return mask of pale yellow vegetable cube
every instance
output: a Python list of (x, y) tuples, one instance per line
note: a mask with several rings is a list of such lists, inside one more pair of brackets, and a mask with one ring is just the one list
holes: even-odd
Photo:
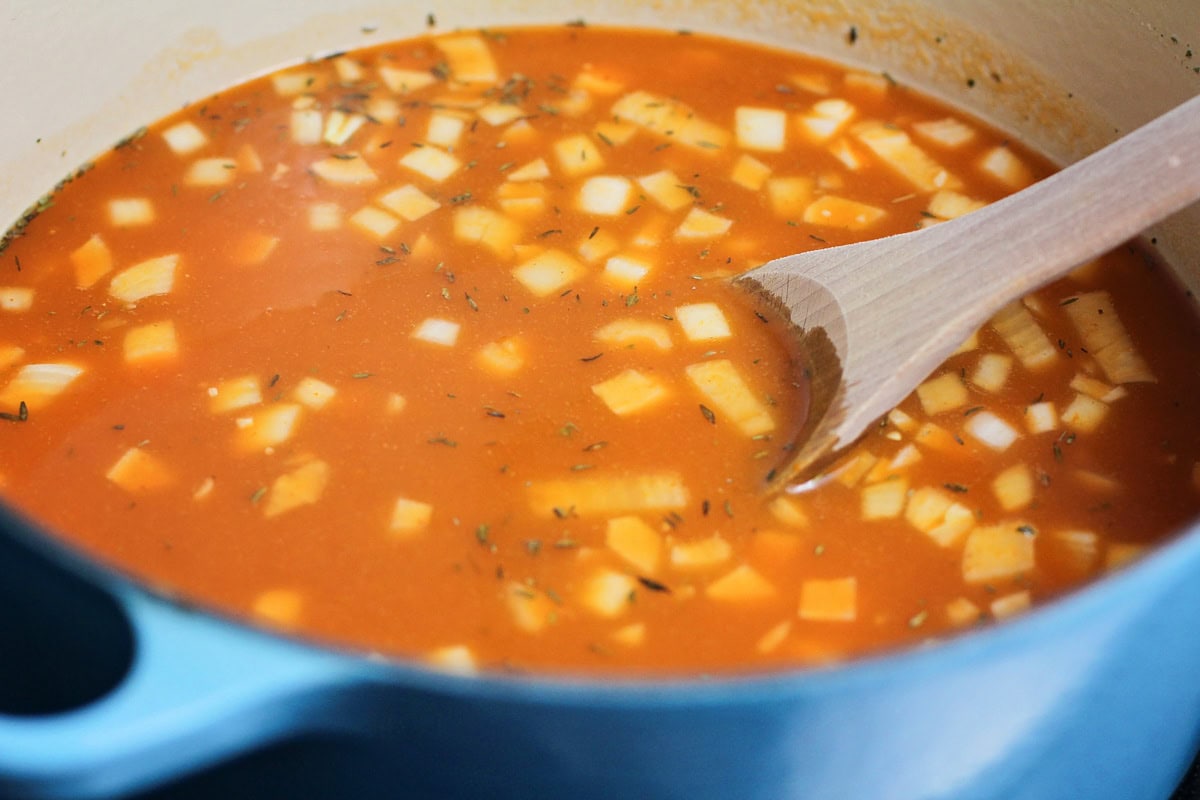
[(831, 93), (833, 86), (833, 81), (830, 75), (819, 72), (807, 72), (803, 73), (796, 73), (789, 75), (788, 80), (794, 86), (815, 95), (827, 95)]
[(698, 116), (693, 109), (677, 101), (643, 91), (635, 91), (621, 97), (613, 105), (612, 111), (614, 118), (631, 123), (663, 137), (697, 149), (717, 151), (727, 145), (731, 137), (730, 131)]
[(637, 183), (646, 194), (663, 208), (668, 211), (677, 211), (693, 203), (696, 199), (677, 175), (670, 170), (662, 170), (652, 174), (638, 178)]
[(816, 102), (809, 112), (798, 118), (799, 126), (808, 138), (819, 143), (826, 142), (839, 132), (856, 115), (857, 109), (851, 103), (839, 98), (829, 98)]
[(773, 598), (777, 592), (775, 586), (749, 565), (742, 564), (710, 583), (705, 589), (705, 595), (711, 599), (723, 602), (740, 603), (752, 603)]
[(884, 75), (869, 72), (853, 71), (846, 74), (844, 78), (844, 85), (849, 88), (863, 92), (869, 92), (881, 96), (887, 94), (892, 83), (891, 79)]
[(781, 523), (796, 528), (801, 528), (809, 526), (809, 519), (798, 500), (792, 497), (778, 495), (769, 502), (767, 507), (771, 514)]
[(652, 576), (658, 572), (663, 558), (663, 540), (661, 534), (652, 528), (638, 516), (622, 516), (607, 520), (605, 542), (607, 547), (635, 568), (641, 575)]
[(135, 327), (126, 332), (123, 343), (123, 352), (126, 363), (141, 365), (171, 360), (179, 355), (174, 323), (168, 320)]
[(308, 107), (294, 109), (290, 116), (290, 132), (293, 143), (305, 146), (313, 146), (319, 144), (323, 133), (324, 123), (323, 113), (315, 108)]
[(614, 216), (622, 214), (627, 210), (633, 187), (632, 183), (626, 178), (618, 176), (601, 175), (587, 178), (580, 187), (577, 199), (579, 208), (587, 213), (605, 216)]
[(27, 311), (32, 307), (35, 295), (35, 290), (29, 287), (10, 287), (0, 286), (0, 311), (18, 313)]
[(1032, 601), (1030, 593), (1026, 590), (1021, 590), (997, 598), (991, 602), (989, 606), (992, 616), (999, 620), (1010, 618), (1026, 611), (1031, 607)]
[(390, 415), (396, 415), (403, 412), (407, 405), (407, 400), (403, 395), (393, 392), (388, 394), (385, 405), (386, 412)]
[(1055, 404), (1050, 401), (1042, 401), (1030, 405), (1025, 410), (1026, 429), (1031, 433), (1037, 434), (1055, 430), (1059, 423)]
[(980, 170), (994, 178), (1008, 188), (1014, 190), (1023, 188), (1034, 182), (1034, 177), (1028, 166), (1006, 146), (1000, 145), (989, 150), (980, 158), (979, 165)]
[(1076, 394), (1073, 400), (1062, 412), (1060, 418), (1062, 423), (1073, 430), (1084, 433), (1089, 433), (1095, 431), (1103, 421), (1109, 410), (1108, 405), (1083, 394)]
[(854, 621), (857, 617), (857, 580), (853, 577), (828, 579), (810, 579), (802, 582), (798, 614), (801, 619), (812, 621)]
[(955, 502), (947, 492), (933, 487), (924, 487), (914, 490), (909, 498), (905, 508), (905, 519), (915, 527), (923, 532), (928, 532), (942, 523), (945, 517), (946, 512)]
[(399, 225), (399, 221), (392, 215), (373, 206), (364, 206), (349, 217), (349, 223), (377, 241), (384, 241)]
[(809, 204), (804, 210), (803, 221), (809, 224), (842, 228), (847, 230), (858, 231), (869, 228), (887, 215), (885, 210), (868, 204), (833, 195), (826, 195)]
[(144, 260), (114, 275), (109, 287), (109, 295), (125, 303), (135, 303), (148, 297), (167, 294), (172, 291), (179, 259), (176, 253)]
[(265, 407), (250, 418), (239, 419), (238, 444), (241, 449), (250, 451), (267, 449), (286, 442), (292, 436), (300, 418), (301, 406), (293, 403), (277, 403)]
[(961, 181), (914, 143), (904, 131), (881, 122), (871, 121), (854, 126), (853, 132), (856, 139), (874, 153), (878, 158), (899, 175), (907, 180), (918, 190), (930, 192), (945, 188), (954, 189), (961, 187)]
[(497, 127), (511, 123), (524, 116), (527, 112), (519, 106), (511, 103), (493, 102), (480, 107), (477, 112), (480, 119), (493, 127)]
[(766, 655), (775, 651), (780, 647), (787, 638), (790, 633), (792, 625), (790, 621), (785, 620), (775, 625), (762, 635), (756, 643), (755, 648), (756, 652)]
[(901, 431), (910, 433), (917, 428), (917, 421), (910, 415), (899, 408), (895, 408), (888, 413), (886, 418), (889, 424), (893, 427)]
[(478, 665), (476, 656), (468, 645), (452, 645), (436, 648), (427, 654), (427, 661), (435, 668), (451, 674), (465, 676), (472, 676), (478, 673)]
[(412, 149), (399, 160), (400, 165), (427, 178), (436, 183), (441, 183), (458, 171), (461, 165), (460, 159), (434, 146), (426, 146)]
[(342, 157), (331, 156), (314, 162), (309, 166), (309, 170), (315, 175), (328, 183), (339, 186), (360, 186), (372, 184), (378, 180), (378, 176), (364, 158), (355, 153), (347, 153)]
[(144, 226), (153, 223), (157, 217), (153, 204), (149, 199), (134, 197), (132, 198), (116, 198), (108, 202), (107, 209), (109, 221), (113, 226), (118, 228)]
[(308, 213), (309, 226), (311, 230), (320, 232), (338, 230), (343, 224), (343, 214), (341, 206), (334, 202), (321, 202), (309, 206)]
[(1014, 511), (1027, 507), (1033, 502), (1035, 482), (1032, 470), (1025, 463), (1018, 463), (1006, 469), (994, 478), (991, 485), (994, 496), (1005, 511)]
[(82, 245), (71, 252), (69, 258), (74, 268), (76, 287), (82, 289), (88, 288), (94, 284), (102, 277), (112, 270), (115, 263), (110, 249), (99, 234), (94, 234)]
[(421, 321), (413, 331), (412, 337), (429, 343), (445, 347), (451, 347), (455, 345), (460, 332), (461, 327), (460, 323), (440, 318), (430, 317)]
[(958, 218), (983, 207), (986, 203), (955, 191), (947, 190), (940, 190), (931, 197), (927, 209), (928, 213), (940, 219), (946, 220)]
[(580, 478), (538, 481), (529, 484), (527, 494), (532, 510), (544, 516), (554, 515), (555, 511), (569, 509), (581, 516), (596, 514), (606, 515), (678, 509), (687, 505), (689, 493), (680, 476), (672, 471), (629, 476)]
[(725, 562), (732, 556), (733, 550), (729, 542), (719, 534), (714, 534), (706, 538), (693, 541), (672, 543), (670, 550), (670, 562), (673, 567), (684, 569), (704, 569), (716, 566)]
[(775, 422), (765, 404), (756, 396), (733, 363), (727, 359), (720, 359), (691, 364), (684, 368), (687, 377), (704, 398), (711, 404), (719, 420), (729, 420), (747, 436), (755, 436), (771, 432), (775, 427)]
[(325, 407), (333, 399), (337, 392), (336, 388), (325, 382), (310, 376), (305, 376), (298, 381), (292, 392), (292, 397), (298, 402), (314, 410), (319, 410)]
[(580, 134), (564, 138), (554, 143), (553, 150), (560, 169), (568, 176), (578, 176), (595, 172), (603, 168), (605, 162), (602, 155), (593, 141), (588, 136)]
[[(577, 249), (578, 256), (588, 263), (596, 263), (611, 256), (620, 249), (620, 242), (614, 234), (604, 230), (600, 230), (591, 233), (581, 241)], [(641, 277), (630, 280), (627, 276), (613, 276), (632, 285)]]
[(951, 624), (961, 627), (977, 623), (982, 619), (982, 612), (978, 606), (967, 598), (961, 596), (946, 604), (945, 609), (946, 615)]
[(993, 450), (1000, 452), (1007, 450), (1021, 435), (1019, 431), (991, 411), (983, 410), (971, 415), (964, 426), (964, 431), (977, 440)]
[(1133, 382), (1154, 382), (1155, 378), (1148, 365), (1137, 350), (1124, 326), (1116, 312), (1110, 295), (1104, 291), (1096, 291), (1079, 295), (1063, 307), (1079, 334), (1085, 347), (1100, 366), (1108, 380), (1115, 385)]
[(379, 67), (379, 73), (381, 78), (390, 91), (397, 94), (405, 95), (432, 85), (437, 81), (431, 70), (418, 70), (399, 68), (384, 64)]
[(543, 184), (529, 181), (521, 182), (514, 182), (510, 181), (500, 185), (496, 192), (497, 201), (505, 213), (513, 216), (530, 217), (537, 217), (545, 210), (547, 201), (548, 192)]
[(812, 179), (804, 176), (768, 178), (765, 183), (768, 200), (773, 211), (779, 216), (790, 218), (802, 217), (812, 202), (814, 188)]
[(178, 155), (188, 155), (205, 146), (209, 141), (207, 135), (193, 123), (189, 121), (183, 121), (169, 127), (163, 131), (162, 135), (169, 148)]
[(432, 519), (433, 506), (424, 502), (405, 497), (398, 497), (393, 506), (389, 529), (394, 536), (401, 538), (409, 538), (427, 529)]
[(279, 238), (265, 233), (255, 231), (247, 233), (242, 236), (231, 254), (232, 260), (242, 265), (252, 266), (261, 264), (267, 260), (279, 244)]
[(510, 337), (505, 339), (485, 344), (477, 353), (477, 363), (486, 370), (500, 376), (507, 376), (513, 374), (522, 368), (526, 362), (525, 348), (521, 340), (515, 337)]
[(780, 152), (784, 149), (786, 142), (787, 116), (782, 110), (745, 106), (739, 106), (735, 111), (735, 136), (740, 147), (750, 150)]
[(748, 154), (742, 154), (735, 160), (731, 176), (731, 180), (738, 185), (753, 191), (757, 191), (762, 188), (771, 173), (771, 168), (759, 160)]
[(1067, 529), (1053, 532), (1049, 537), (1049, 541), (1060, 555), (1060, 561), (1066, 563), (1076, 575), (1085, 575), (1094, 571), (1099, 563), (1100, 553), (1100, 538), (1094, 531), (1079, 529)]
[(834, 478), (838, 483), (847, 488), (852, 488), (857, 485), (876, 463), (878, 459), (874, 454), (864, 450), (858, 450), (848, 460), (837, 468), (833, 474)]
[(318, 77), (314, 72), (303, 70), (290, 70), (277, 73), (271, 76), (271, 81), (276, 93), (284, 97), (293, 96), (316, 90)]
[(969, 392), (957, 372), (948, 372), (936, 378), (927, 381), (916, 388), (918, 398), (926, 414), (933, 415), (957, 409), (967, 404), (969, 400)]
[(248, 375), (226, 380), (208, 390), (208, 395), (210, 399), (209, 408), (214, 413), (223, 413), (260, 404), (263, 400), (258, 377), (252, 375)]
[(632, 255), (615, 255), (605, 260), (604, 275), (615, 282), (627, 286), (636, 286), (650, 271), (651, 264), (646, 258)]
[(487, 42), (478, 34), (457, 34), (433, 38), (433, 42), (446, 58), (452, 78), (458, 82), (472, 84), (495, 84), (499, 79), (498, 69)]
[(970, 380), (973, 385), (987, 392), (996, 393), (1002, 390), (1006, 383), (1011, 371), (1013, 360), (1009, 355), (994, 353), (985, 353), (979, 357), (975, 369), (971, 375)]
[(703, 342), (730, 338), (732, 333), (724, 313), (716, 303), (704, 302), (675, 307), (674, 315), (689, 340)]
[(456, 147), (466, 128), (466, 122), (462, 116), (442, 111), (438, 111), (431, 115), (427, 125), (425, 142), (449, 149)]
[(514, 277), (533, 294), (539, 297), (545, 297), (559, 292), (582, 277), (586, 271), (582, 264), (568, 254), (560, 250), (549, 249), (523, 262), (513, 270)]
[(638, 585), (635, 579), (625, 574), (606, 569), (600, 569), (584, 581), (579, 599), (582, 606), (596, 615), (607, 618), (617, 617), (629, 609)]
[(717, 237), (728, 231), (732, 224), (732, 220), (712, 213), (700, 208), (692, 207), (674, 233), (675, 238), (679, 240), (703, 240)]
[(947, 455), (958, 454), (964, 450), (962, 441), (944, 428), (932, 422), (925, 422), (913, 435), (913, 441), (924, 448), (941, 452)]
[(483, 245), (499, 257), (510, 258), (514, 255), (513, 249), (523, 233), (519, 223), (507, 216), (493, 210), (480, 206), (469, 205), (454, 209), (454, 235), (458, 240)]
[(922, 121), (912, 124), (913, 131), (926, 140), (949, 149), (957, 149), (970, 142), (975, 138), (976, 134), (975, 130), (960, 120), (952, 117), (947, 117), (942, 119)]
[(193, 161), (183, 175), (183, 183), (188, 186), (211, 187), (225, 186), (233, 182), (236, 176), (237, 165), (232, 159), (216, 157), (212, 158), (204, 158)]
[(527, 633), (539, 633), (557, 617), (557, 606), (547, 594), (536, 590), (532, 587), (522, 583), (510, 582), (505, 591), (507, 605), (515, 626)]
[(253, 615), (261, 621), (277, 628), (286, 629), (294, 628), (301, 621), (305, 606), (303, 596), (296, 590), (284, 588), (273, 588), (262, 592), (255, 597), (251, 607)]
[(975, 584), (1013, 577), (1029, 572), (1035, 565), (1034, 537), (1029, 526), (1013, 522), (977, 527), (966, 538), (961, 561), (963, 578), (966, 582)]
[(621, 318), (603, 326), (595, 332), (594, 337), (600, 343), (633, 347), (644, 343), (662, 351), (670, 350), (674, 345), (669, 331), (665, 324), (634, 318)]
[(861, 490), (861, 515), (864, 520), (894, 519), (900, 516), (906, 505), (908, 485), (906, 480), (897, 478), (870, 485)]
[(396, 215), (408, 221), (415, 221), (427, 215), (440, 207), (440, 203), (433, 199), (411, 183), (398, 187), (379, 197), (377, 201), (379, 205)]
[(1096, 400), (1110, 404), (1126, 396), (1128, 391), (1122, 386), (1113, 386), (1082, 373), (1077, 373), (1069, 384), (1071, 388)]
[(617, 146), (627, 143), (637, 134), (639, 128), (626, 122), (616, 120), (606, 119), (598, 122), (592, 130), (598, 139), (612, 146)]
[(265, 518), (273, 518), (306, 505), (312, 505), (319, 501), (329, 482), (330, 466), (322, 460), (313, 460), (299, 466), (292, 470), (277, 477), (268, 492), (263, 508)]
[(607, 380), (593, 385), (590, 390), (598, 397), (618, 416), (626, 416), (643, 411), (659, 403), (669, 395), (669, 390), (661, 380), (635, 369), (628, 369)]
[(250, 143), (245, 143), (238, 148), (236, 155), (236, 160), (239, 170), (245, 173), (261, 173), (263, 170), (263, 164), (257, 150)]
[(536, 181), (543, 180), (550, 177), (550, 170), (544, 158), (538, 158), (514, 169), (507, 173), (507, 179), (511, 182)]
[(626, 647), (634, 647), (643, 644), (646, 638), (647, 630), (645, 623), (633, 623), (628, 625), (623, 626), (612, 632), (611, 637), (612, 640)]
[(901, 479), (891, 479), (863, 488), (862, 499), (862, 519), (896, 519), (904, 509), (908, 491), (908, 482)]
[(106, 479), (128, 492), (135, 493), (160, 490), (174, 483), (174, 476), (168, 466), (160, 459), (141, 448), (134, 447), (126, 450), (105, 474)]

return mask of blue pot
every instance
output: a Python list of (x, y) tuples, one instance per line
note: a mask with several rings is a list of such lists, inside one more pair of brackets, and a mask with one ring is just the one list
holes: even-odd
[(891, 798), (1161, 800), (1171, 795), (1200, 741), (1200, 530), (1194, 530), (1116, 575), (1015, 621), (940, 644), (821, 670), (703, 680), (603, 681), (498, 675), (456, 676), (408, 664), (384, 662), (262, 632), (179, 604), (83, 561), (5, 513), (0, 523), (11, 535), (4, 563), (28, 576), (40, 574), (42, 622), (65, 618), (79, 647), (67, 672), (105, 671), (104, 649), (132, 642), (124, 672), (66, 711), (0, 715), (0, 797), (109, 797), (164, 783), (274, 743), (315, 737), (361, 747), (388, 764), (388, 796), (442, 798), (764, 798)]

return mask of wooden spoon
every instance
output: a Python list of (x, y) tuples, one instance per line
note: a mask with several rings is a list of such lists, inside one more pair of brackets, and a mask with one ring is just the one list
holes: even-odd
[(782, 257), (737, 277), (734, 281), (790, 320), (808, 360), (804, 370), (810, 392), (810, 412), (791, 461), (773, 473), (775, 485), (793, 485), (818, 471), (905, 397), (998, 309), (1137, 235), (1147, 227), (1200, 198), (1200, 95), (1099, 151), (1028, 188), (953, 221), (876, 240)]

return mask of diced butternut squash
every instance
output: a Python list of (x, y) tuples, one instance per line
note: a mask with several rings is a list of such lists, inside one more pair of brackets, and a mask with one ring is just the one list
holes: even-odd
[(604, 276), (615, 283), (629, 287), (634, 287), (651, 271), (651, 262), (645, 257), (627, 254), (613, 255), (605, 261)]
[(336, 388), (331, 385), (312, 376), (305, 376), (298, 381), (292, 392), (292, 397), (298, 402), (314, 410), (320, 410), (327, 406), (337, 393)]
[(922, 487), (912, 492), (905, 507), (905, 517), (908, 522), (926, 534), (941, 547), (949, 547), (956, 544), (975, 524), (975, 516), (968, 508), (959, 503), (946, 491), (936, 487)]
[(769, 511), (779, 522), (790, 527), (799, 528), (807, 527), (809, 523), (809, 518), (796, 498), (780, 495), (776, 495), (767, 505)]
[(62, 393), (83, 373), (83, 368), (67, 363), (35, 363), (23, 365), (0, 393), (0, 410), (10, 414), (17, 412), (23, 402), (30, 412), (44, 407), (48, 402)]
[(508, 259), (514, 256), (514, 248), (522, 234), (521, 225), (509, 217), (486, 207), (471, 205), (454, 209), (454, 235), (458, 240), (483, 245), (499, 257)]
[[(310, 171), (325, 182), (340, 186), (363, 186), (377, 182), (378, 176), (364, 158), (356, 153), (348, 153), (338, 156), (331, 156), (314, 162), (309, 166)], [(422, 152), (431, 148), (412, 151)]]
[(748, 150), (782, 152), (786, 144), (787, 116), (783, 110), (745, 106), (739, 106), (735, 111), (735, 133), (738, 146)]
[(495, 84), (499, 79), (498, 69), (486, 40), (481, 35), (468, 33), (436, 37), (434, 43), (446, 58), (451, 76), (455, 82), (471, 84)]
[(516, 337), (510, 337), (505, 339), (485, 344), (476, 355), (477, 363), (486, 370), (498, 376), (505, 376), (513, 374), (522, 368), (526, 362), (525, 348), (521, 340)]
[(977, 623), (982, 619), (982, 613), (979, 607), (967, 598), (959, 596), (945, 605), (945, 612), (948, 620), (958, 628)]
[(991, 449), (1000, 452), (1007, 450), (1020, 436), (1020, 432), (993, 412), (986, 410), (982, 410), (970, 416), (964, 426), (965, 432)]
[(650, 132), (678, 143), (702, 150), (719, 150), (728, 144), (731, 138), (730, 132), (721, 126), (703, 119), (691, 108), (680, 102), (644, 91), (636, 91), (620, 97), (612, 107), (612, 115), (619, 120), (631, 123)]
[(638, 585), (636, 580), (628, 575), (608, 569), (600, 569), (584, 581), (579, 598), (582, 607), (601, 617), (614, 618), (626, 612), (630, 607)]
[(992, 177), (1011, 190), (1021, 189), (1034, 182), (1034, 177), (1028, 166), (1006, 146), (1000, 145), (989, 150), (980, 158), (979, 167), (982, 172)]
[(968, 536), (964, 546), (962, 558), (962, 574), (965, 581), (973, 585), (1022, 575), (1032, 570), (1035, 564), (1034, 537), (1031, 526), (1013, 522), (976, 527)]
[(1076, 394), (1073, 400), (1061, 413), (1061, 421), (1067, 427), (1078, 432), (1089, 433), (1095, 431), (1103, 421), (1109, 410), (1108, 405), (1083, 394)]
[(554, 621), (557, 615), (557, 604), (545, 593), (523, 583), (513, 581), (505, 587), (506, 602), (514, 623), (517, 628), (527, 633), (538, 633)]
[(989, 609), (993, 617), (998, 620), (1010, 618), (1026, 611), (1031, 607), (1032, 599), (1028, 590), (1020, 590), (994, 599), (989, 605)]
[(342, 225), (343, 215), (341, 206), (334, 202), (321, 202), (309, 206), (308, 213), (308, 220), (310, 229), (316, 231), (331, 231), (339, 229)]
[(128, 492), (137, 493), (160, 490), (173, 484), (176, 479), (164, 461), (139, 447), (134, 447), (126, 450), (105, 474), (106, 479)]
[(303, 597), (297, 590), (286, 588), (272, 588), (259, 593), (252, 602), (251, 611), (256, 618), (276, 628), (289, 629), (296, 627), (302, 620), (305, 605)]
[(400, 165), (427, 178), (435, 183), (441, 183), (457, 172), (461, 165), (460, 160), (452, 154), (433, 146), (426, 146), (412, 149), (399, 160)]
[(513, 275), (525, 288), (538, 297), (543, 297), (559, 292), (581, 278), (586, 271), (582, 264), (565, 252), (557, 249), (550, 249), (524, 261), (513, 270)]
[(169, 148), (177, 155), (188, 155), (204, 147), (209, 140), (206, 134), (190, 121), (183, 121), (170, 126), (161, 133)]
[(0, 311), (12, 313), (19, 313), (27, 311), (32, 307), (36, 291), (30, 287), (0, 286)]
[(789, 620), (785, 620), (771, 627), (767, 632), (762, 635), (756, 643), (755, 650), (759, 653), (765, 655), (776, 651), (783, 643), (791, 632), (792, 624)]
[(212, 412), (219, 414), (260, 404), (263, 400), (258, 378), (252, 374), (219, 382), (217, 386), (208, 389), (208, 395), (210, 399), (209, 407)]
[(676, 542), (670, 546), (670, 562), (673, 567), (683, 569), (706, 569), (722, 564), (732, 557), (733, 549), (727, 540), (718, 534), (701, 539), (685, 542)]
[(514, 182), (508, 181), (498, 187), (496, 194), (497, 202), (505, 213), (516, 217), (529, 218), (537, 217), (546, 209), (548, 191), (543, 184), (531, 181)]
[(399, 68), (386, 64), (380, 66), (379, 71), (380, 77), (391, 92), (402, 95), (406, 95), (432, 85), (437, 81), (431, 70), (418, 70)]
[(115, 227), (119, 228), (138, 227), (148, 225), (154, 222), (157, 217), (153, 203), (148, 198), (132, 197), (130, 198), (116, 198), (108, 202), (107, 208), (109, 221)]
[(432, 519), (433, 505), (403, 496), (398, 498), (393, 505), (389, 528), (390, 532), (397, 538), (406, 539), (416, 535), (426, 530)]
[(440, 207), (440, 203), (433, 199), (412, 184), (405, 184), (394, 189), (379, 197), (377, 202), (384, 208), (397, 216), (410, 222), (422, 218)]
[(622, 514), (642, 512), (678, 510), (688, 504), (689, 492), (678, 474), (671, 472), (657, 472), (628, 476), (577, 478), (530, 482), (526, 494), (533, 510), (544, 516), (555, 516), (555, 510), (572, 512), (581, 516)]
[(509, 124), (524, 116), (527, 112), (519, 106), (511, 103), (493, 102), (480, 107), (477, 112), (480, 119), (492, 126), (496, 127)]
[(705, 302), (675, 307), (674, 317), (683, 330), (686, 337), (691, 341), (704, 342), (730, 338), (732, 334), (727, 319), (717, 303)]
[(172, 291), (179, 259), (177, 253), (145, 260), (125, 269), (113, 277), (109, 287), (109, 294), (116, 299), (132, 304), (148, 297), (167, 294)]
[(861, 516), (866, 521), (896, 518), (900, 516), (906, 505), (908, 485), (906, 480), (895, 478), (867, 486), (861, 490)]
[(762, 188), (771, 173), (770, 167), (749, 154), (741, 154), (734, 163), (731, 179), (736, 184), (752, 191), (757, 191)]
[(780, 176), (767, 178), (765, 184), (768, 201), (774, 213), (783, 218), (795, 219), (803, 217), (812, 203), (814, 185), (811, 178), (804, 176)]
[(810, 140), (819, 143), (827, 142), (840, 132), (855, 115), (857, 110), (851, 103), (839, 98), (828, 98), (819, 101), (813, 105), (809, 112), (798, 117), (798, 123), (800, 128)]
[(669, 389), (660, 379), (635, 369), (628, 369), (610, 378), (591, 386), (592, 392), (603, 401), (614, 414), (624, 417), (646, 410), (656, 405), (669, 396)]
[(969, 392), (957, 372), (947, 372), (940, 376), (929, 380), (917, 387), (916, 393), (924, 411), (929, 415), (933, 415), (960, 408), (969, 402)]
[(857, 124), (853, 129), (853, 135), (886, 165), (921, 191), (931, 192), (941, 189), (956, 189), (961, 187), (961, 181), (914, 143), (905, 131), (880, 122), (872, 121)]
[(1096, 291), (1079, 295), (1063, 308), (1078, 332), (1087, 350), (1096, 360), (1110, 382), (1117, 384), (1136, 382), (1155, 382), (1155, 377), (1133, 343), (1126, 328), (1117, 315), (1110, 295), (1104, 291)]
[(436, 648), (428, 653), (427, 660), (433, 667), (453, 675), (471, 676), (478, 673), (478, 662), (474, 653), (468, 645), (452, 645)]
[(306, 505), (312, 505), (319, 501), (329, 482), (330, 468), (327, 462), (315, 458), (277, 477), (268, 492), (263, 507), (263, 513), (266, 518), (273, 518)]
[(859, 450), (833, 471), (834, 478), (838, 483), (847, 488), (853, 488), (870, 472), (878, 460), (875, 455), (865, 450)]
[(887, 215), (885, 210), (871, 205), (835, 195), (826, 195), (808, 205), (804, 210), (803, 221), (809, 224), (841, 228), (846, 230), (857, 231), (868, 229)]
[(279, 243), (279, 237), (256, 231), (251, 231), (242, 236), (231, 254), (232, 259), (241, 265), (252, 266), (264, 263), (276, 249)]
[(923, 138), (930, 142), (949, 149), (957, 149), (971, 142), (976, 137), (976, 131), (971, 127), (957, 118), (947, 117), (940, 119), (917, 122), (912, 125), (913, 131)]
[(425, 141), (447, 149), (451, 149), (457, 146), (466, 128), (466, 121), (461, 115), (442, 111), (438, 111), (430, 116), (427, 126)]
[(250, 451), (267, 449), (283, 443), (290, 439), (300, 418), (301, 406), (293, 403), (276, 403), (265, 407), (250, 417), (238, 419), (238, 444), (241, 449)]
[(553, 150), (558, 166), (567, 176), (579, 176), (596, 172), (603, 168), (605, 163), (602, 155), (592, 139), (584, 135), (574, 135), (561, 139), (553, 144)]
[(952, 190), (940, 190), (931, 197), (926, 211), (935, 217), (944, 220), (955, 219), (983, 207), (986, 203)]
[(678, 211), (694, 202), (695, 198), (692, 192), (685, 186), (683, 181), (670, 170), (662, 170), (652, 174), (638, 178), (637, 182), (642, 191), (664, 209), (668, 211)]
[(373, 206), (364, 206), (349, 217), (350, 224), (362, 231), (374, 240), (382, 242), (393, 233), (399, 225), (399, 221), (391, 214)]
[(737, 603), (751, 603), (772, 599), (776, 594), (776, 587), (758, 572), (746, 564), (741, 564), (710, 583), (705, 589), (705, 595), (711, 599), (722, 602)]
[(310, 107), (301, 107), (293, 110), (290, 116), (290, 132), (293, 143), (305, 146), (313, 146), (319, 143), (323, 134), (324, 118), (322, 113), (318, 109)]
[(1058, 416), (1055, 405), (1052, 401), (1042, 401), (1029, 405), (1025, 410), (1025, 418), (1026, 428), (1031, 434), (1043, 433), (1055, 430), (1059, 426)]
[(1013, 302), (996, 314), (992, 319), (990, 324), (1002, 338), (1020, 362), (1028, 369), (1035, 370), (1053, 363), (1058, 358), (1058, 352), (1044, 331), (1026, 307), (1018, 302)]
[(637, 516), (628, 515), (609, 519), (606, 526), (605, 544), (611, 550), (636, 569), (641, 575), (652, 576), (658, 572), (662, 562), (664, 544), (661, 534)]
[(673, 342), (666, 324), (635, 318), (620, 318), (603, 326), (593, 334), (596, 341), (606, 344), (633, 347), (648, 345), (662, 352), (673, 348)]
[(318, 76), (312, 71), (295, 69), (277, 73), (271, 76), (271, 82), (277, 94), (286, 97), (298, 95), (313, 91), (317, 85)]
[(678, 240), (705, 240), (717, 237), (728, 231), (732, 224), (732, 220), (693, 206), (675, 231), (673, 236)]
[(114, 263), (112, 253), (103, 239), (99, 234), (94, 234), (84, 244), (72, 251), (69, 257), (74, 268), (75, 276), (75, 285), (81, 289), (89, 288), (113, 269)]
[(726, 419), (748, 436), (755, 436), (771, 432), (775, 427), (775, 422), (766, 405), (758, 398), (745, 381), (736, 366), (729, 359), (717, 359), (692, 364), (685, 367), (685, 373), (692, 384), (711, 405), (718, 422)]
[(828, 579), (810, 579), (802, 582), (798, 614), (801, 619), (811, 621), (832, 621), (851, 622), (857, 618), (857, 580), (853, 577)]
[(629, 179), (619, 176), (597, 175), (586, 178), (580, 187), (578, 195), (578, 207), (586, 213), (604, 216), (618, 216), (628, 209), (633, 186)]
[(440, 318), (430, 317), (421, 321), (414, 330), (412, 334), (413, 338), (433, 344), (445, 347), (451, 347), (456, 344), (461, 327), (460, 323)]
[(971, 383), (978, 388), (991, 393), (998, 393), (1004, 388), (1012, 368), (1013, 358), (1007, 355), (998, 353), (985, 353), (980, 356), (970, 377)]
[(183, 176), (183, 183), (188, 186), (203, 187), (217, 187), (229, 185), (237, 176), (237, 163), (232, 159), (215, 157), (198, 159), (192, 162)]
[(514, 169), (507, 173), (507, 178), (509, 182), (539, 181), (550, 177), (550, 170), (544, 158), (537, 158), (521, 166)]
[(611, 639), (621, 645), (627, 647), (635, 647), (644, 643), (647, 635), (647, 627), (645, 623), (638, 622), (625, 625), (612, 632)]
[(1069, 567), (1073, 573), (1080, 576), (1092, 573), (1098, 567), (1100, 556), (1100, 538), (1094, 531), (1083, 529), (1066, 529), (1055, 531), (1048, 536), (1048, 543), (1058, 555), (1058, 561)]
[(994, 478), (991, 485), (994, 496), (1005, 511), (1016, 511), (1027, 507), (1033, 502), (1035, 482), (1032, 470), (1025, 463), (1018, 463), (1006, 469)]
[(179, 354), (174, 323), (169, 320), (134, 327), (127, 331), (123, 343), (123, 353), (127, 364), (142, 365), (172, 360)]

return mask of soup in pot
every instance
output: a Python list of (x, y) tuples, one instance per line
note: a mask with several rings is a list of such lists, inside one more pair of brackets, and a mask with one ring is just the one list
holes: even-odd
[(825, 474), (799, 492), (779, 491), (769, 480), (793, 447), (807, 414), (803, 357), (789, 348), (784, 325), (747, 304), (727, 278), (774, 257), (932, 225), (960, 216), (1049, 174), (1049, 164), (980, 123), (890, 79), (779, 50), (690, 34), (573, 26), (433, 35), (309, 61), (230, 88), (137, 131), (51, 192), (0, 243), (0, 493), (6, 502), (104, 562), (206, 606), (319, 640), (457, 669), (702, 673), (824, 663), (942, 637), (1009, 618), (1128, 561), (1196, 514), (1200, 485), (1198, 337), (1190, 303), (1159, 266), (1132, 247), (1112, 254), (1001, 311)]

